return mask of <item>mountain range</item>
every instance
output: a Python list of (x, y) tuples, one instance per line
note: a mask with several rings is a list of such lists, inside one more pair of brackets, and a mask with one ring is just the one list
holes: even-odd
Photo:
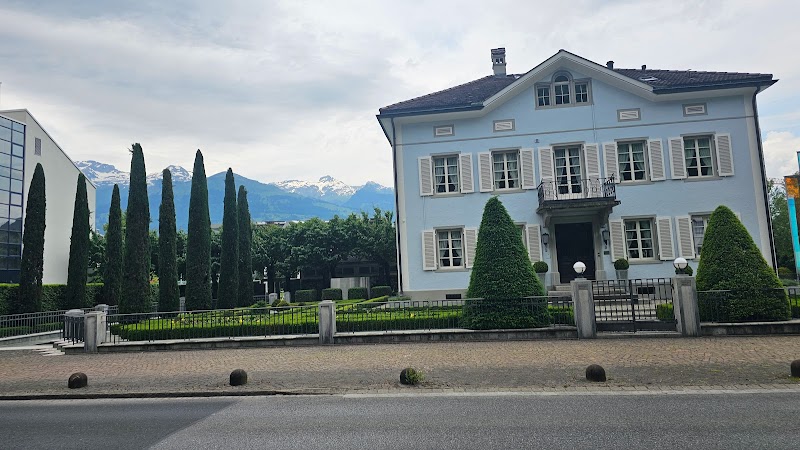
[[(351, 186), (329, 176), (322, 177), (317, 181), (288, 180), (272, 183), (264, 183), (234, 174), (237, 186), (242, 185), (248, 190), (248, 199), (252, 220), (256, 222), (302, 220), (318, 217), (326, 221), (335, 215), (344, 216), (365, 211), (371, 214), (375, 207), (385, 210), (394, 210), (394, 190), (371, 181), (359, 186)], [(129, 173), (118, 169), (112, 165), (90, 160), (76, 162), (77, 167), (97, 186), (95, 227), (102, 231), (108, 220), (108, 213), (114, 184), (119, 185), (123, 212), (127, 205)], [(191, 188), (191, 173), (182, 167), (172, 165), (168, 168), (172, 174), (177, 226), (186, 231), (188, 220), (188, 210)], [(222, 222), (225, 172), (208, 176), (209, 210), (212, 225)], [(158, 212), (161, 201), (162, 173), (158, 172), (146, 176), (151, 219), (151, 229), (158, 230)]]

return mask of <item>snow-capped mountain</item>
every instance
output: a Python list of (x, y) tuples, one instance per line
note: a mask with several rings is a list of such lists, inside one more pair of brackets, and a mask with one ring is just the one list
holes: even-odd
[(345, 203), (359, 188), (350, 186), (330, 176), (323, 176), (318, 181), (314, 182), (299, 180), (290, 180), (273, 183), (278, 187), (285, 191), (302, 195), (308, 197), (322, 199), (336, 203)]
[[(86, 161), (77, 161), (76, 165), (95, 185), (100, 186), (117, 184), (121, 186), (127, 186), (130, 178), (130, 173), (117, 169), (115, 166), (91, 160)], [(180, 182), (191, 181), (191, 173), (182, 167), (173, 165), (167, 167), (170, 171), (172, 175), (173, 183)], [(159, 172), (148, 174), (146, 179), (149, 186), (162, 179), (162, 174), (160, 170)]]

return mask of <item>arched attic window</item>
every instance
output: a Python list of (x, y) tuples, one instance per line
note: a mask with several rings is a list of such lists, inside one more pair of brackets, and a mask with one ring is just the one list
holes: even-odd
[(568, 74), (561, 73), (555, 75), (553, 79), (553, 87), (555, 105), (563, 105), (571, 103), (570, 86), (571, 88), (571, 80)]
[(550, 82), (540, 83), (536, 85), (536, 108), (549, 107), (580, 106), (592, 103), (591, 102), (590, 88), (588, 79), (574, 80), (571, 74), (567, 72), (562, 71), (555, 73), (552, 77)]

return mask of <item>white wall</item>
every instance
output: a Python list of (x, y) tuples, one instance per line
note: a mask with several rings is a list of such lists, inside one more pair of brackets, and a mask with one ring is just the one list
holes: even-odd
[[(27, 110), (13, 110), (11, 111), (0, 111), (1, 115), (26, 125), (23, 211), (27, 201), (28, 192), (36, 164), (41, 163), (45, 172), (46, 195), (46, 219), (43, 284), (64, 284), (67, 280), (70, 240), (76, 188), (79, 171), (73, 162), (53, 140)], [(90, 215), (90, 225), (94, 230), (96, 188), (87, 180), (87, 192)], [(42, 140), (41, 156), (34, 155), (35, 137)]]

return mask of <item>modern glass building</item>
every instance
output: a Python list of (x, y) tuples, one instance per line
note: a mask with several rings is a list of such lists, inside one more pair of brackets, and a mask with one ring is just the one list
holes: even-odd
[(25, 137), (26, 125), (0, 116), (0, 282), (7, 283), (14, 283), (19, 281), (20, 260), (22, 247), (24, 168), (25, 144)]

